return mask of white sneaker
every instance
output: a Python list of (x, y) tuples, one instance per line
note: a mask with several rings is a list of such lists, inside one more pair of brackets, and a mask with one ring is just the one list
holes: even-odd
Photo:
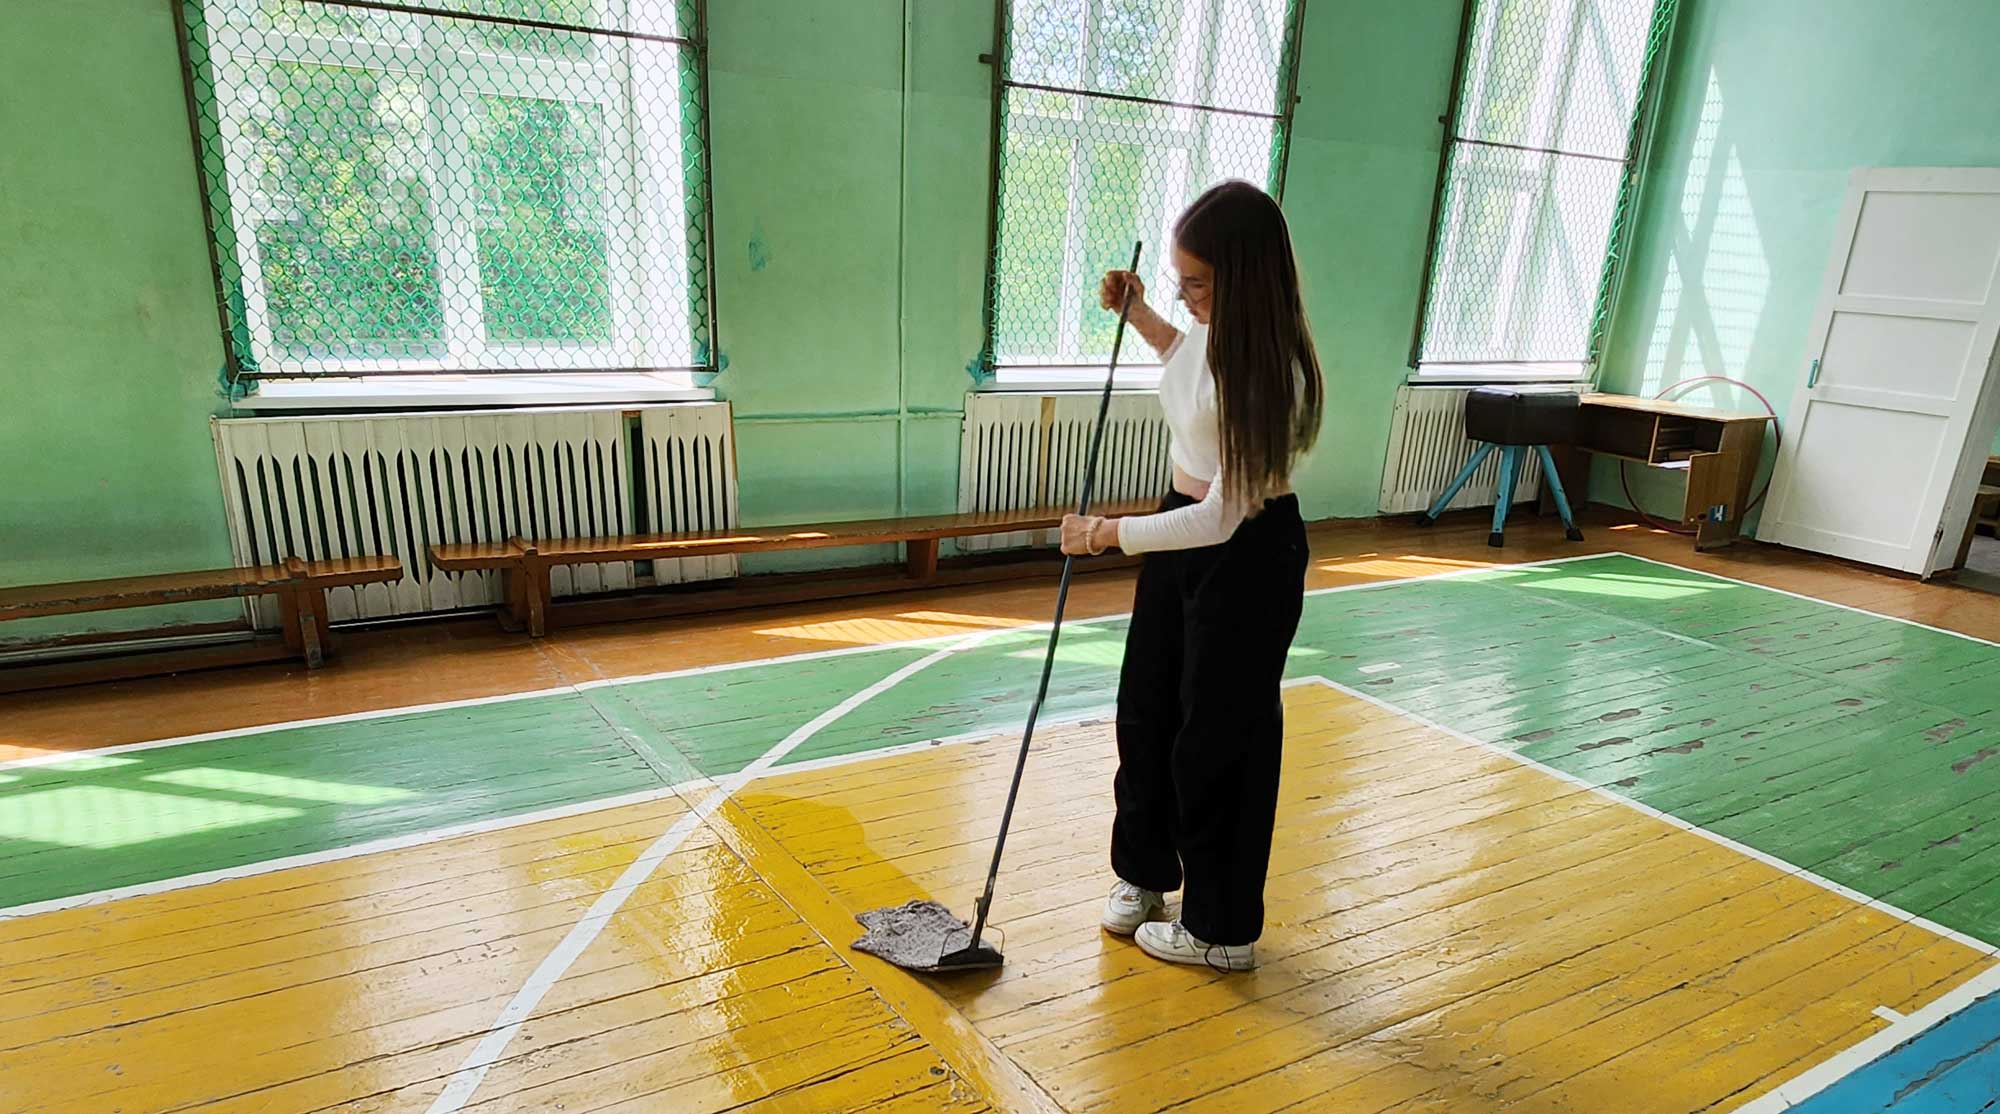
[(1256, 966), (1254, 945), (1210, 945), (1194, 936), (1178, 921), (1168, 923), (1151, 923), (1140, 925), (1135, 932), (1136, 944), (1149, 955), (1168, 962), (1207, 967), (1219, 971), (1231, 972), (1248, 971)]
[(1165, 904), (1163, 893), (1144, 889), (1119, 879), (1113, 886), (1107, 900), (1101, 923), (1104, 929), (1117, 935), (1130, 936), (1142, 925), (1165, 917)]

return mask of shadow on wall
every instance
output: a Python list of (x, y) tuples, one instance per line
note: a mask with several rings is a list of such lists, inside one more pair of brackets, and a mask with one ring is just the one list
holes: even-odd
[[(1674, 184), (1656, 162), (1650, 213), (1669, 226), (1654, 233), (1656, 252), (1662, 253), (1658, 297), (1650, 319), (1624, 323), (1635, 332), (1650, 325), (1650, 338), (1636, 366), (1606, 387), (1650, 397), (1685, 381), (1713, 375), (1753, 383), (1783, 415), (1792, 385), (1780, 370), (1789, 366), (1791, 355), (1771, 349), (1775, 339), (1763, 328), (1774, 276), (1738, 150), (1730, 132), (1723, 91), (1715, 70), (1709, 69), (1699, 118), (1682, 169), (1677, 215), (1665, 201)], [(1648, 469), (1633, 469), (1628, 480), (1639, 505), (1656, 511), (1678, 505), (1682, 480)], [(1754, 393), (1716, 381), (1676, 392), (1676, 397), (1693, 404), (1756, 412), (1763, 408)], [(1776, 440), (1767, 436), (1758, 487), (1768, 478), (1776, 455)], [(1784, 280), (1816, 289), (1817, 275), (1787, 275)], [(1604, 492), (1622, 495), (1613, 475)]]

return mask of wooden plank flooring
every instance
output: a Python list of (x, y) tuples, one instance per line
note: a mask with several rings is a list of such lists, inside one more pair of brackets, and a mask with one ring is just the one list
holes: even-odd
[[(1660, 566), (1614, 559), (1315, 597), (1301, 630), (1263, 969), (1240, 979), (1162, 966), (1098, 932), (1111, 753), (1102, 723), (1053, 729), (1035, 755), (996, 911), (1009, 963), (999, 974), (939, 984), (850, 953), (854, 911), (922, 894), (971, 911), (1041, 637), (1003, 628), (1045, 619), (1045, 586), (565, 632), (538, 645), (457, 623), (355, 635), (340, 666), (309, 678), (267, 668), (0, 700), (0, 766), (0, 1110), (426, 1110), (470, 1062), (500, 1013), (609, 893), (623, 902), (557, 975), (457, 1110), (1722, 1110), (1750, 1100), (1961, 987), (1986, 986), (2000, 929), (2000, 845), (1983, 820), (2000, 785), (2000, 649)], [(1682, 542), (1596, 524), (1591, 542), (1990, 638), (2000, 631), (2000, 601), (1752, 547), (1695, 558)], [(1515, 526), (1504, 554), (1450, 523), (1432, 536), (1359, 528), (1315, 533), (1315, 587), (1363, 584), (1578, 553), (1540, 524)], [(1054, 700), (1059, 717), (1090, 719), (1108, 702), (1123, 633), (1115, 619), (1067, 636)], [(830, 719), (826, 709), (936, 649), (879, 644), (998, 631)], [(1960, 1093), (1984, 1078), (1976, 1018), (1928, 1043)], [(712, 786), (800, 731), (811, 736), (725, 804)], [(1101, 618), (1129, 605), (1128, 578), (1089, 578), (1072, 605)], [(668, 828), (690, 831), (623, 896), (619, 881)], [(64, 761), (65, 752), (207, 733), (224, 737)], [(751, 658), (830, 650), (839, 655), (726, 668)], [(382, 710), (463, 699), (473, 704), (405, 715)], [(92, 904), (8, 918), (34, 902)], [(270, 731), (258, 727), (313, 716), (336, 722)]]
[[(1909, 1012), (1993, 963), (1989, 956), (1516, 762), (1318, 686), (1294, 690), (1263, 968), (1245, 978), (1156, 964), (1125, 942), (1092, 932), (1106, 882), (1101, 854), (1111, 823), (1106, 795), (1076, 787), (1107, 784), (1116, 759), (1105, 728), (1075, 728), (1050, 738), (1032, 768), (1001, 888), (1008, 965), (996, 978), (944, 986), (946, 996), (1068, 1110), (1701, 1110), (1755, 1094), (1882, 1025), (1875, 1006)], [(974, 837), (995, 823), (1010, 760), (1003, 748), (958, 747), (762, 781), (743, 799), (746, 810), (850, 909), (864, 909), (920, 896), (976, 894), (986, 846)]]
[[(7, 924), (0, 978), (0, 1091), (10, 1111), (131, 1111), (424, 1110), (506, 1001), (587, 907), (686, 806), (669, 800)], [(555, 988), (478, 1090), (476, 1110), (608, 1109), (606, 1096), (647, 1109), (732, 1110), (751, 1100), (775, 1100), (772, 1109), (847, 1111), (898, 1100), (908, 1109), (984, 1110), (986, 1105), (779, 896), (713, 835), (699, 834), (666, 860)]]
[[(10, 758), (423, 703), (470, 699), (594, 680), (1047, 621), (1051, 586), (1029, 582), (974, 591), (942, 592), (653, 622), (615, 624), (559, 631), (543, 641), (501, 633), (487, 616), (358, 632), (342, 636), (342, 658), (328, 669), (310, 672), (283, 663), (233, 669), (187, 678), (158, 678), (69, 690), (0, 696), (0, 762)], [(1926, 585), (1784, 550), (1746, 544), (1699, 555), (1688, 541), (1599, 513), (1585, 516), (1586, 543), (1568, 543), (1549, 519), (1511, 522), (1503, 551), (1486, 546), (1487, 525), (1478, 514), (1451, 515), (1430, 531), (1393, 523), (1330, 524), (1312, 529), (1311, 587), (1328, 587), (1599, 552), (1627, 552), (1985, 637), (2000, 638), (2000, 596), (1942, 584)], [(1071, 595), (1070, 614), (1077, 618), (1126, 612), (1131, 603), (1131, 573), (1080, 577)]]
[[(1158, 965), (1096, 930), (1112, 748), (1102, 725), (1052, 732), (1034, 761), (1002, 890), (1007, 967), (996, 977), (944, 984), (945, 1000), (1065, 1109), (1595, 1110), (1652, 1078), (1642, 1110), (1696, 1110), (1769, 1084), (1881, 1026), (1875, 1006), (1910, 1012), (1983, 967), (1988, 957), (1548, 775), (1321, 686), (1293, 689), (1285, 796), (1263, 969), (1244, 979)], [(585, 907), (684, 806), (665, 800), (402, 851), (16, 921), (6, 926), (0, 1086), (27, 1110), (422, 1110), (506, 997)], [(1010, 760), (1005, 746), (962, 745), (765, 778), (741, 795), (743, 814), (840, 904), (806, 924), (793, 885), (782, 894), (719, 838), (698, 836), (666, 862), (542, 1006), (467, 1110), (728, 1108), (773, 1094), (791, 1109), (836, 1111), (896, 1098), (916, 1109), (983, 1109), (983, 1098), (871, 986), (894, 975), (844, 951), (852, 911), (933, 893), (962, 905), (976, 889)]]

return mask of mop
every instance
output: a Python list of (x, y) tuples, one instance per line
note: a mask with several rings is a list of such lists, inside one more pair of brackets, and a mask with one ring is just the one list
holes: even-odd
[[(860, 913), (856, 918), (866, 931), (852, 947), (914, 972), (937, 973), (995, 968), (1004, 963), (1000, 950), (982, 941), (994, 895), (1002, 855), (1039, 714), (1047, 695), (1075, 559), (1065, 555), (1053, 617), (1038, 689), (1027, 717), (982, 896), (977, 901), (975, 920), (969, 925), (935, 900), (914, 900), (903, 905)], [(1131, 289), (1128, 284), (1123, 297), (1107, 374), (1087, 458), (1077, 515), (1087, 515), (1091, 503), (1101, 445), (1131, 301)], [(1138, 270), (1142, 244), (1135, 242), (1130, 271)]]

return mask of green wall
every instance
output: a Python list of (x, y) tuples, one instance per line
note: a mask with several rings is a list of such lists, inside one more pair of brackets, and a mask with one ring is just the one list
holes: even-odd
[[(990, 0), (733, 0), (710, 6), (718, 332), (726, 367), (716, 386), (738, 408), (743, 514), (747, 521), (949, 510), (955, 503), (965, 369), (980, 347), (988, 194)], [(0, 410), (10, 483), (0, 490), (0, 585), (219, 564), (229, 561), (208, 433), (220, 355), (169, 12), (164, 0), (44, 0), (20, 7), (0, 48), (0, 244), (0, 379), (12, 404)], [(1404, 375), (1459, 10), (1459, 0), (1310, 0), (1286, 199), (1331, 395), (1325, 436), (1298, 482), (1311, 516), (1372, 516), (1394, 392)], [(53, 627), (9, 624), (0, 639), (85, 627), (70, 620)], [(111, 623), (154, 623), (163, 617), (113, 613)], [(75, 73), (112, 75), (78, 85)]]
[[(221, 353), (170, 10), (162, 0), (42, 0), (8, 6), (6, 32), (0, 35), (0, 400), (0, 585), (227, 565), (230, 559), (207, 420), (218, 403), (216, 385)], [(0, 642), (97, 627), (230, 618), (239, 612), (225, 604), (0, 626)]]
[[(1625, 286), (1603, 361), (1605, 389), (1646, 394), (1683, 379), (1714, 373), (1751, 382), (1783, 415), (1806, 368), (1802, 354), (1851, 169), (1869, 166), (2000, 165), (2000, 96), (1995, 95), (1992, 47), (2000, 41), (2000, 4), (1990, 0), (1694, 0), (1681, 16)], [(1634, 485), (1642, 506), (1665, 510), (1679, 499), (1672, 482)], [(1755, 400), (1733, 388), (1710, 394), (1696, 388), (1689, 400), (1757, 409)], [(1610, 500), (1616, 493), (1615, 474), (1599, 473), (1592, 497)]]
[(1309, 0), (1285, 205), (1303, 275), (1308, 311), (1327, 381), (1328, 403), (1320, 446), (1296, 480), (1306, 512), (1312, 518), (1374, 516), (1395, 393), (1405, 378), (1430, 218), (1450, 75), (1457, 44), (1461, 5), (1455, 0)]
[[(711, 6), (711, 87), (719, 331), (728, 368), (715, 385), (736, 407), (743, 514), (748, 522), (949, 511), (957, 499), (958, 425), (969, 380), (964, 369), (980, 345), (987, 214), (990, 72), (977, 58), (991, 43), (992, 5), (975, 0), (855, 0), (835, 6), (784, 0), (735, 0)], [(848, 552), (750, 559), (752, 570), (885, 557)]]
[[(810, 515), (943, 511), (956, 504), (959, 412), (970, 382), (964, 370), (979, 349), (987, 230), (990, 73), (977, 56), (990, 48), (992, 8), (986, 0), (926, 0), (906, 6), (899, 0), (853, 0), (832, 11), (787, 0), (739, 0), (711, 7), (720, 334), (729, 365), (716, 386), (737, 405), (744, 518), (752, 522)], [(1372, 516), (1387, 439), (1387, 418), (1405, 369), (1460, 8), (1456, 0), (1311, 0), (1307, 22), (1286, 200), (1332, 400), (1322, 444), (1298, 482), (1313, 517)]]

